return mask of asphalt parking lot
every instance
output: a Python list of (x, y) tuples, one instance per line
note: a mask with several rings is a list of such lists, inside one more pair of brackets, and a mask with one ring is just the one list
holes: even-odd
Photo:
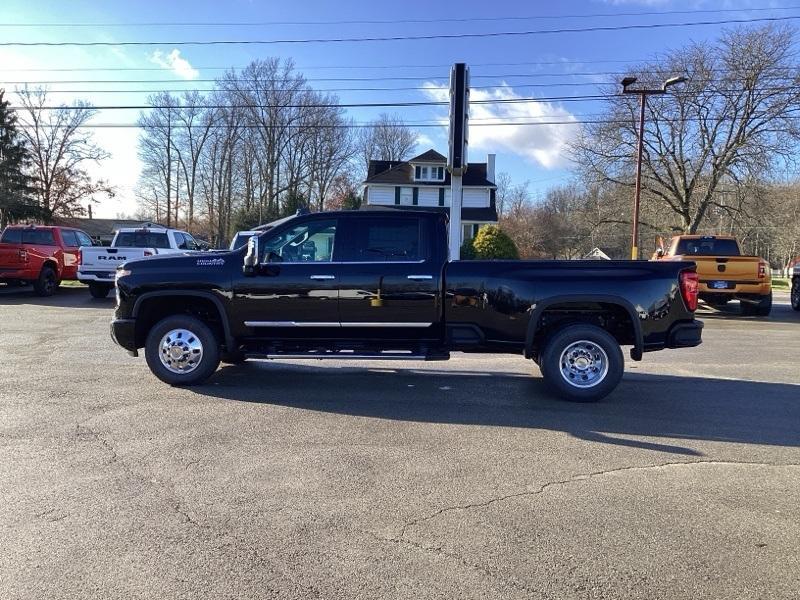
[(189, 389), (170, 389), (150, 375), (143, 358), (131, 358), (109, 340), (108, 325), (114, 301), (93, 301), (85, 290), (73, 288), (43, 300), (26, 290), (0, 290), (0, 598), (643, 598), (798, 598), (800, 581), (800, 315), (789, 308), (787, 294), (779, 294), (769, 320), (705, 311), (705, 343), (696, 349), (652, 353), (630, 365), (618, 390), (598, 405), (569, 404), (551, 398), (542, 387), (535, 365), (519, 357), (458, 355), (447, 363), (259, 362), (221, 368), (207, 385)]

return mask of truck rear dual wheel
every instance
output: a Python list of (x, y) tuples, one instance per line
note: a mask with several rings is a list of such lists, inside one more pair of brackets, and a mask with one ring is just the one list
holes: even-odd
[(772, 291), (767, 295), (762, 296), (758, 303), (751, 303), (740, 301), (740, 311), (743, 316), (770, 316), (772, 305)]
[(576, 324), (568, 326), (554, 334), (546, 344), (539, 358), (539, 366), (546, 384), (558, 395), (568, 400), (580, 402), (594, 402), (603, 398), (616, 388), (622, 377), (624, 369), (624, 358), (619, 344), (613, 336), (599, 327), (586, 324)]
[(93, 282), (90, 282), (88, 285), (90, 294), (94, 298), (99, 299), (103, 299), (107, 297), (112, 287), (111, 285)]
[(145, 355), (148, 366), (156, 377), (168, 384), (178, 386), (187, 386), (201, 383), (215, 372), (220, 362), (219, 342), (209, 327), (197, 318), (186, 315), (175, 315), (164, 318), (155, 325), (148, 334), (145, 345)]

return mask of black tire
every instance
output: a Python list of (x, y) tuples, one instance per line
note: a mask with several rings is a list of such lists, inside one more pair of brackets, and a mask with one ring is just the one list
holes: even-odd
[(757, 303), (753, 303), (740, 301), (740, 313), (744, 316), (770, 316), (772, 305), (772, 294), (771, 291), (768, 295), (764, 295)]
[(37, 279), (33, 284), (36, 294), (42, 297), (48, 297), (53, 295), (57, 289), (60, 283), (57, 277), (56, 271), (51, 266), (44, 266), (41, 271)]
[[(176, 386), (185, 386), (197, 384), (203, 382), (215, 372), (220, 361), (219, 341), (209, 327), (199, 319), (186, 315), (173, 315), (160, 320), (150, 331), (145, 342), (145, 355), (148, 366), (155, 376), (166, 383)], [(165, 365), (161, 358), (162, 352), (161, 345), (162, 339), (172, 330), (183, 330), (188, 332), (188, 336), (179, 336), (174, 339), (176, 346), (181, 340), (189, 344), (194, 337), (200, 342), (202, 350), (198, 364), (186, 372), (174, 372)]]
[(773, 302), (772, 291), (767, 295), (763, 296), (756, 308), (756, 314), (759, 316), (765, 317), (770, 315), (772, 307), (772, 300)]
[[(586, 324), (574, 324), (556, 332), (547, 342), (540, 356), (540, 367), (545, 383), (559, 396), (567, 400), (578, 402), (594, 402), (603, 398), (615, 389), (622, 377), (624, 369), (624, 360), (621, 347), (614, 337), (600, 327)], [(562, 373), (561, 355), (571, 346), (580, 342), (586, 342), (590, 344), (575, 345), (575, 352), (583, 355), (591, 353), (591, 348), (601, 348), (602, 353), (597, 352), (595, 359), (603, 360), (604, 352), (607, 365), (604, 375), (596, 374), (600, 379), (595, 383), (584, 383), (579, 379), (585, 375), (577, 374), (578, 379), (570, 382), (567, 375)], [(589, 367), (584, 373), (588, 373), (587, 377), (591, 377), (593, 368)], [(602, 362), (596, 367), (602, 371)], [(565, 367), (570, 367), (565, 362)], [(576, 364), (575, 369), (580, 369)]]
[(112, 286), (106, 284), (91, 282), (88, 285), (90, 294), (94, 298), (98, 299), (102, 299), (107, 298)]
[(796, 311), (800, 311), (800, 279), (796, 278), (793, 282), (793, 284), (790, 299), (791, 297), (791, 304), (792, 308)]

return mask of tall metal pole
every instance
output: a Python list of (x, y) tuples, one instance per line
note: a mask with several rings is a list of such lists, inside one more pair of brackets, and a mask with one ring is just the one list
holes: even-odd
[(451, 176), (451, 199), (449, 229), (449, 252), (450, 260), (460, 260), (460, 255), (462, 230), (461, 219), (463, 201), (462, 190), (462, 175), (453, 173)]
[(633, 223), (631, 257), (632, 260), (638, 260), (639, 240), (639, 222), (640, 206), (641, 184), (641, 177), (643, 154), (643, 140), (644, 134), (645, 112), (646, 94), (642, 93), (640, 95), (640, 113), (638, 138), (637, 161), (634, 204), (633, 215)]

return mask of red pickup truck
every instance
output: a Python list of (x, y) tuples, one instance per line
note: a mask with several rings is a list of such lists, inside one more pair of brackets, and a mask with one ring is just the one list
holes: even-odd
[(25, 282), (32, 283), (35, 291), (41, 296), (50, 296), (55, 292), (62, 280), (73, 280), (77, 278), (77, 271), (80, 261), (80, 246), (92, 246), (91, 238), (83, 231), (71, 228), (47, 226), (7, 226), (0, 236), (0, 282), (11, 283)]

